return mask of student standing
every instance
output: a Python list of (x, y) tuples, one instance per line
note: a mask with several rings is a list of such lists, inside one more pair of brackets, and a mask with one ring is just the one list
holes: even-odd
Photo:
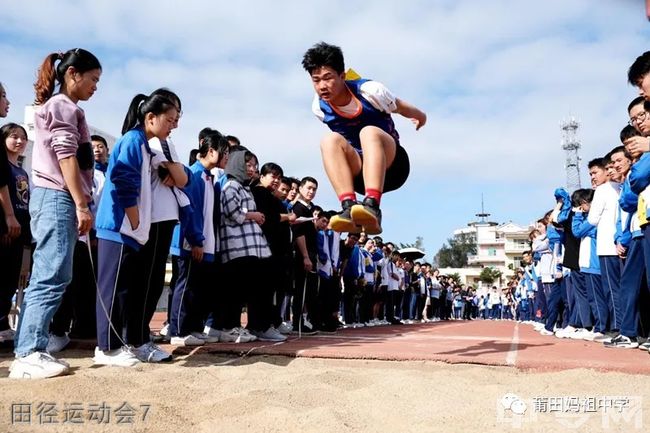
[[(91, 200), (93, 159), (89, 133), (84, 113), (78, 106), (78, 102), (90, 99), (96, 90), (102, 71), (98, 60), (91, 52), (78, 48), (63, 53), (52, 53), (46, 57), (40, 68), (35, 86), (37, 109), (35, 115), (35, 136), (32, 181), (34, 185), (30, 200), (30, 210), (32, 234), (36, 243), (33, 269), (29, 285), (26, 289), (16, 335), (15, 348), (16, 359), (10, 368), (10, 378), (46, 378), (66, 373), (69, 367), (45, 352), (49, 337), (48, 328), (50, 321), (61, 301), (65, 287), (70, 283), (72, 276), (72, 258), (77, 236), (86, 234), (92, 226), (92, 215), (88, 206)], [(60, 85), (59, 92), (54, 95), (54, 88), (57, 81)]]
[[(176, 105), (169, 98), (159, 95), (147, 95), (139, 94), (131, 102), (124, 124), (125, 133), (116, 143), (111, 153), (104, 190), (97, 215), (98, 263), (97, 332), (98, 345), (95, 351), (94, 363), (102, 365), (133, 366), (139, 362), (128, 341), (128, 336), (133, 335), (141, 326), (140, 322), (127, 319), (129, 302), (139, 297), (137, 292), (143, 290), (139, 278), (133, 278), (142, 273), (139, 251), (149, 238), (152, 214), (152, 189), (151, 182), (153, 153), (149, 147), (149, 141), (155, 137), (164, 141), (173, 129), (178, 113)], [(122, 337), (126, 327), (127, 342)]]
[(220, 340), (203, 333), (204, 325), (203, 321), (208, 291), (215, 288), (210, 286), (214, 279), (214, 264), (216, 249), (216, 238), (213, 218), (215, 191), (211, 170), (215, 168), (225, 168), (229, 155), (229, 142), (220, 134), (212, 134), (203, 139), (197, 155), (197, 161), (190, 167), (191, 179), (187, 187), (183, 190), (190, 200), (191, 206), (185, 208), (181, 223), (174, 231), (174, 241), (172, 245), (172, 254), (178, 258), (178, 277), (174, 286), (170, 314), (169, 333), (172, 345), (198, 346), (208, 342), (215, 342)]
[(12, 207), (11, 213), (20, 225), (20, 236), (12, 238), (7, 233), (0, 235), (0, 261), (3, 265), (6, 273), (0, 280), (0, 342), (13, 341), (16, 333), (10, 327), (8, 318), (12, 303), (12, 298), (18, 287), (24, 249), (31, 246), (31, 238), (29, 208), (29, 181), (28, 174), (20, 167), (19, 160), (24, 151), (28, 141), (27, 134), (23, 127), (14, 123), (9, 123), (0, 128), (0, 152), (6, 151), (10, 173), (9, 181), (7, 186)]

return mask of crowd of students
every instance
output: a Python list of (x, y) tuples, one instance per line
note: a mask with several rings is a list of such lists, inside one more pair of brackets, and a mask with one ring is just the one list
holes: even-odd
[[(609, 347), (638, 347), (638, 336), (647, 336), (647, 323), (638, 316), (644, 309), (650, 251), (645, 194), (650, 181), (649, 149), (650, 119), (646, 97), (650, 98), (650, 51), (639, 57), (630, 68), (629, 79), (643, 94), (628, 105), (630, 123), (621, 133), (622, 145), (588, 164), (594, 190), (555, 191), (557, 205), (531, 232), (531, 250), (510, 289), (501, 293), (495, 288), (481, 295), (442, 276), (432, 266), (405, 260), (391, 243), (352, 229), (345, 237), (330, 228), (330, 218), (340, 219), (341, 212), (326, 211), (314, 204), (319, 182), (312, 177), (290, 179), (276, 162), (260, 165), (255, 154), (236, 139), (209, 127), (202, 129), (187, 166), (179, 157), (169, 137), (182, 115), (181, 98), (166, 88), (135, 96), (128, 107), (120, 136), (110, 153), (102, 136), (90, 136), (84, 113), (77, 103), (92, 98), (102, 73), (100, 61), (91, 53), (79, 48), (47, 56), (40, 67), (35, 85), (35, 135), (31, 176), (19, 166), (28, 139), (24, 127), (9, 122), (0, 129), (3, 145), (0, 152), (1, 258), (9, 272), (0, 281), (0, 341), (13, 341), (16, 358), (9, 369), (11, 378), (44, 378), (68, 373), (69, 364), (51, 355), (64, 349), (71, 337), (96, 338), (95, 364), (131, 367), (141, 362), (168, 362), (173, 356), (155, 343), (161, 337), (174, 345), (195, 346), (216, 342), (284, 341), (290, 333), (336, 332), (337, 328), (456, 319), (515, 319), (543, 323), (542, 334), (602, 341)], [(31, 252), (33, 262), (15, 333), (7, 321), (26, 251)], [(170, 253), (173, 265), (166, 324), (158, 337), (148, 328), (163, 291), (166, 266)], [(4, 86), (0, 86), (0, 117), (6, 117), (9, 106)]]
[(650, 173), (650, 102), (650, 51), (635, 59), (628, 72), (628, 82), (640, 89), (640, 95), (631, 101), (626, 109), (630, 121), (620, 132), (620, 143), (604, 156), (591, 160), (588, 165), (592, 188), (576, 190), (571, 194), (560, 188), (554, 192), (556, 206), (540, 220), (530, 234), (532, 251), (524, 257), (525, 265), (519, 272), (515, 298), (518, 308), (527, 321), (537, 322), (536, 328), (543, 335), (602, 342), (606, 347), (650, 349), (650, 343), (647, 339), (650, 329), (650, 297), (648, 293), (650, 274), (650, 232), (648, 220)]
[[(80, 48), (48, 55), (39, 67), (35, 90), (35, 134), (31, 176), (21, 168), (21, 157), (29, 140), (23, 126), (11, 123), (2, 127), (0, 202), (2, 206), (2, 260), (11, 271), (0, 287), (0, 342), (13, 342), (16, 358), (10, 368), (10, 378), (45, 378), (67, 373), (70, 365), (52, 355), (64, 349), (72, 338), (96, 338), (95, 364), (131, 367), (141, 362), (170, 361), (171, 354), (156, 344), (149, 325), (163, 291), (167, 260), (172, 255), (173, 275), (168, 302), (168, 319), (161, 336), (176, 345), (195, 346), (213, 342), (284, 341), (288, 333), (332, 332), (339, 327), (340, 275), (350, 259), (356, 232), (341, 243), (339, 234), (328, 229), (329, 219), (338, 213), (321, 209), (313, 203), (319, 182), (310, 176), (299, 180), (285, 177), (282, 168), (272, 161), (260, 167), (256, 156), (236, 138), (207, 127), (198, 133), (198, 142), (187, 165), (181, 161), (169, 136), (182, 116), (181, 98), (163, 87), (148, 95), (136, 95), (127, 108), (120, 137), (111, 150), (102, 136), (90, 136), (84, 113), (77, 103), (91, 99), (103, 72), (99, 60), (91, 53)], [(9, 325), (9, 313), (15, 300), (24, 252), (31, 257), (32, 266), (15, 331)], [(0, 115), (5, 118), (10, 105), (2, 86)], [(246, 326), (242, 326), (242, 309), (247, 312)]]

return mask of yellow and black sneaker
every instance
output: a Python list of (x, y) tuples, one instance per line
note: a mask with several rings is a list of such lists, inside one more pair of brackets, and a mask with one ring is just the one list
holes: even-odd
[(333, 231), (342, 233), (347, 232), (360, 232), (361, 228), (355, 224), (351, 217), (351, 208), (357, 203), (352, 200), (344, 200), (342, 203), (342, 211), (335, 215), (330, 218), (329, 227)]
[(352, 219), (355, 224), (362, 226), (365, 233), (369, 235), (374, 235), (382, 233), (381, 222), (381, 211), (375, 199), (370, 197), (366, 197), (362, 204), (356, 204), (351, 208), (350, 213)]

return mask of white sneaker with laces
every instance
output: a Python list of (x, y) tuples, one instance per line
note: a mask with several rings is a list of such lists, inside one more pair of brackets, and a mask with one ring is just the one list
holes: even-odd
[(242, 342), (252, 342), (257, 340), (257, 337), (251, 333), (248, 329), (240, 327), (236, 328), (240, 334), (242, 338)]
[(191, 335), (204, 341), (204, 343), (215, 343), (219, 342), (219, 336), (211, 335), (204, 333), (197, 332), (193, 332)]
[(135, 355), (130, 347), (126, 346), (122, 346), (121, 348), (113, 350), (105, 351), (100, 350), (97, 346), (95, 349), (95, 354), (93, 358), (94, 363), (98, 365), (104, 365), (126, 367), (132, 367), (140, 363), (139, 359)]
[(199, 338), (193, 334), (191, 334), (184, 336), (171, 336), (170, 344), (174, 345), (183, 346), (201, 346), (205, 344), (205, 342), (203, 339)]
[(69, 364), (58, 360), (46, 352), (34, 352), (28, 356), (17, 358), (13, 361), (9, 369), (10, 373), (8, 378), (17, 379), (41, 379), (63, 375), (69, 371)]
[(159, 347), (159, 346), (152, 342), (148, 342), (134, 349), (133, 348), (133, 352), (138, 359), (142, 362), (148, 362), (152, 363), (172, 361), (172, 355)]
[(576, 328), (573, 327), (569, 325), (569, 326), (559, 329), (555, 332), (555, 336), (559, 338), (570, 338), (569, 336), (574, 333), (576, 332)]
[[(278, 326), (277, 331), (285, 335), (290, 334), (293, 330), (293, 329), (292, 325), (286, 322), (283, 322)], [(344, 325), (347, 326), (349, 325)]]
[(259, 340), (264, 341), (279, 342), (284, 341), (288, 338), (281, 334), (274, 328), (270, 327), (265, 331), (252, 331), (253, 335), (255, 335)]
[(50, 334), (46, 350), (49, 354), (62, 351), (70, 342), (70, 338), (66, 332), (63, 336), (57, 336), (53, 334)]
[(225, 329), (219, 331), (220, 333), (220, 341), (223, 342), (241, 343), (245, 342), (236, 327), (229, 330)]
[(0, 331), (0, 342), (13, 341), (14, 341), (15, 337), (15, 331), (12, 329), (5, 329), (7, 330)]
[(541, 328), (543, 329), (539, 330), (539, 333), (544, 336), (553, 336), (555, 332), (549, 331), (545, 328)]
[(166, 323), (160, 330), (159, 333), (161, 336), (166, 337), (168, 336), (169, 328), (169, 324)]

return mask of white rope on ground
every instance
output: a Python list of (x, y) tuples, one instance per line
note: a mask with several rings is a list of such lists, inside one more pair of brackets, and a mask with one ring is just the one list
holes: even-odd
[(510, 349), (506, 356), (506, 364), (510, 366), (515, 366), (517, 355), (519, 339), (519, 324), (515, 322), (515, 325), (511, 342)]

